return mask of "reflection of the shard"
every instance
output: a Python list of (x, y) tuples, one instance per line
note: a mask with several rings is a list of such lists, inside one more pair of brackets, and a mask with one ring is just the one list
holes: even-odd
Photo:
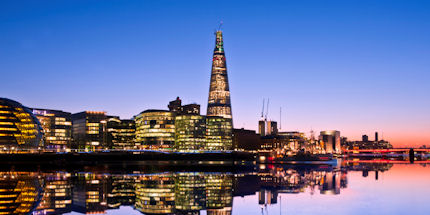
[(8, 172), (0, 174), (0, 214), (27, 214), (34, 210), (37, 204), (40, 199), (41, 189), (41, 184), (43, 182), (37, 175), (33, 173), (17, 172)]

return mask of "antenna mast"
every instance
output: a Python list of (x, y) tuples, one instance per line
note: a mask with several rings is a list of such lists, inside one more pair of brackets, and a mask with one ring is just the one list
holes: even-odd
[(280, 125), (279, 130), (283, 129), (282, 128), (282, 107), (280, 107)]

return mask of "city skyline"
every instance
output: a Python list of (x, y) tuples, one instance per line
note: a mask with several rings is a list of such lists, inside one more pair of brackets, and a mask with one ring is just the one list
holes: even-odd
[[(316, 131), (327, 130), (340, 130), (342, 136), (359, 140), (364, 133), (370, 136), (376, 131), (395, 146), (418, 146), (430, 143), (430, 135), (426, 133), (430, 128), (429, 101), (425, 99), (430, 87), (425, 84), (429, 77), (427, 60), (429, 44), (425, 39), (429, 33), (427, 7), (420, 9), (415, 5), (392, 4), (387, 9), (377, 4), (368, 9), (364, 3), (355, 6), (339, 4), (337, 10), (342, 7), (353, 14), (369, 13), (360, 21), (350, 16), (321, 5), (304, 12), (305, 6), (299, 3), (279, 4), (280, 9), (274, 9), (274, 5), (264, 5), (267, 11), (263, 10), (251, 18), (249, 13), (258, 11), (258, 4), (247, 4), (241, 13), (246, 13), (251, 20), (242, 20), (230, 11), (240, 5), (230, 5), (217, 16), (213, 11), (198, 22), (190, 14), (174, 22), (174, 15), (184, 11), (197, 13), (199, 8), (208, 5), (201, 4), (191, 7), (162, 7), (156, 3), (140, 3), (136, 9), (127, 4), (102, 5), (94, 2), (86, 3), (82, 2), (68, 9), (67, 3), (53, 3), (49, 5), (31, 5), (21, 8), (17, 5), (4, 3), (0, 26), (7, 32), (1, 36), (0, 44), (6, 48), (0, 52), (0, 68), (3, 77), (10, 81), (0, 85), (1, 97), (13, 99), (28, 107), (54, 109), (75, 113), (85, 110), (103, 111), (129, 119), (146, 109), (161, 108), (166, 109), (167, 102), (179, 96), (187, 103), (197, 102), (206, 110), (207, 88), (213, 44), (213, 29), (222, 18), (224, 22), (225, 46), (228, 51), (230, 84), (234, 109), (234, 126), (257, 130), (262, 98), (270, 98), (269, 118), (279, 122), (279, 107), (283, 107), (282, 130), (296, 130), (308, 133), (312, 129)], [(338, 12), (345, 18), (344, 23), (334, 21), (335, 15), (324, 17), (325, 12)], [(280, 10), (284, 9), (293, 12), (287, 5), (304, 13), (281, 14)], [(278, 18), (302, 18), (269, 24)], [(276, 30), (275, 23), (280, 23), (289, 30)], [(335, 29), (352, 24), (357, 28)], [(264, 19), (268, 13), (267, 7), (275, 12)], [(331, 34), (324, 32), (323, 26), (329, 27)], [(305, 17), (313, 11), (318, 13), (312, 17)], [(354, 36), (360, 29), (367, 33)], [(320, 20), (321, 26), (314, 22), (319, 16)], [(300, 29), (302, 25), (308, 26), (307, 30)], [(91, 22), (79, 27), (90, 18)], [(116, 11), (117, 7), (122, 9), (123, 13)], [(60, 24), (69, 21), (67, 27)], [(253, 24), (262, 26), (251, 28)], [(143, 15), (139, 9), (148, 13)]]

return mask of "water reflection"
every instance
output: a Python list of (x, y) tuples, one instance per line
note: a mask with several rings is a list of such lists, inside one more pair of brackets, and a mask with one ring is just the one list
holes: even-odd
[(129, 206), (144, 214), (200, 214), (203, 210), (208, 214), (227, 215), (233, 213), (233, 197), (254, 195), (258, 196), (258, 201), (251, 204), (258, 204), (263, 208), (271, 205), (278, 204), (278, 195), (283, 194), (295, 194), (308, 192), (312, 195), (317, 192), (322, 195), (339, 195), (348, 185), (348, 172), (362, 172), (362, 177), (367, 177), (373, 171), (377, 181), (380, 172), (388, 171), (393, 165), (385, 163), (345, 163), (341, 166), (261, 166), (253, 171), (239, 172), (149, 172), (136, 171), (125, 173), (113, 173), (96, 171), (92, 172), (45, 172), (29, 172), (7, 171), (0, 173), (0, 214), (26, 214), (32, 211), (35, 214), (60, 214), (74, 212), (85, 214), (94, 214), (101, 213), (124, 206)]

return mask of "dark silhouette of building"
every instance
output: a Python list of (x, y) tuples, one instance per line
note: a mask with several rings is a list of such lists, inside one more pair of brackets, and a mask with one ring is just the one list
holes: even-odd
[(362, 135), (362, 141), (364, 142), (368, 142), (369, 140), (367, 135)]
[(85, 111), (78, 113), (72, 114), (72, 133), (73, 141), (72, 148), (76, 149), (93, 151), (99, 149), (103, 149), (107, 148), (107, 117), (106, 112), (94, 111)]
[(260, 141), (260, 136), (253, 130), (248, 130), (241, 128), (243, 129), (234, 129), (233, 132), (233, 145), (234, 149), (249, 151), (259, 150), (261, 142)]

